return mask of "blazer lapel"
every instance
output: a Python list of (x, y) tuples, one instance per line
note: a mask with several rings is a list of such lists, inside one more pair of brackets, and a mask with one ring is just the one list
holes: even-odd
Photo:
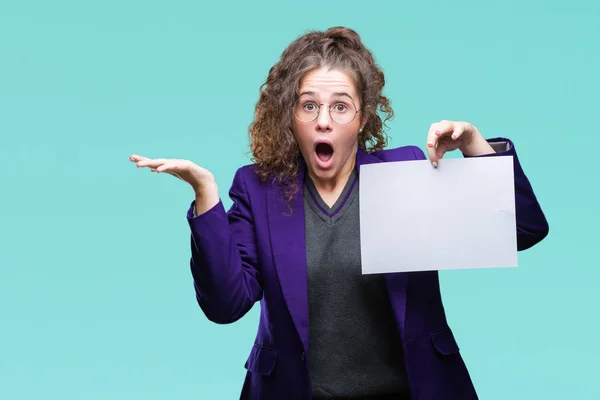
[[(268, 220), (274, 260), (278, 277), (286, 304), (306, 352), (308, 352), (309, 324), (308, 305), (307, 269), (303, 198), (302, 193), (304, 181), (304, 175), (305, 163), (301, 160), (297, 177), (298, 191), (288, 206), (283, 198), (281, 189), (274, 185), (270, 186), (268, 197)], [(389, 273), (384, 275), (390, 300), (401, 335), (402, 337), (404, 333), (406, 302), (407, 273)], [(359, 149), (356, 158), (357, 172), (360, 176), (360, 169), (361, 165), (383, 162), (380, 158)]]
[(274, 185), (270, 187), (268, 195), (268, 220), (274, 260), (279, 281), (281, 285), (283, 295), (289, 311), (300, 337), (306, 353), (308, 350), (309, 324), (308, 308), (307, 273), (303, 198), (302, 194), (304, 179), (304, 165), (301, 161), (297, 179), (298, 191), (292, 200), (287, 205), (282, 195), (282, 190)]

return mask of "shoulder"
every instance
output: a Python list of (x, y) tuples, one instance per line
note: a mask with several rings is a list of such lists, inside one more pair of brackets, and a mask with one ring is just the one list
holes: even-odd
[(423, 151), (417, 146), (413, 145), (408, 145), (406, 146), (396, 147), (394, 148), (386, 149), (372, 153), (371, 154), (376, 157), (384, 161), (393, 161), (416, 160), (425, 159), (425, 155)]
[(256, 164), (248, 164), (240, 167), (236, 170), (233, 180), (234, 185), (236, 184), (245, 186), (254, 182), (258, 182), (258, 176), (256, 172)]
[(236, 190), (245, 192), (249, 194), (257, 194), (269, 189), (270, 181), (261, 179), (261, 177), (258, 173), (258, 166), (255, 164), (248, 164), (240, 167), (236, 170), (231, 187)]
[(256, 176), (256, 172), (257, 166), (256, 164), (248, 164), (242, 166), (238, 168), (236, 172), (236, 176), (240, 175), (241, 176), (245, 177)]

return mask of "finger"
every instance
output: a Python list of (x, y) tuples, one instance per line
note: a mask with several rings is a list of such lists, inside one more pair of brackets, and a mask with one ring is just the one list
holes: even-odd
[(148, 159), (147, 157), (143, 157), (136, 154), (132, 154), (130, 157), (130, 161), (134, 162), (138, 162), (143, 160), (147, 160)]
[(445, 152), (449, 150), (447, 144), (440, 149), (438, 143), (453, 132), (454, 125), (451, 121), (443, 120), (439, 122), (431, 125), (428, 135), (427, 149), (430, 160), (434, 168), (438, 168), (439, 160), (443, 156)]
[(440, 132), (442, 123), (433, 123), (430, 127), (427, 137), (427, 143), (426, 148), (430, 162), (431, 162), (434, 168), (437, 168), (438, 164), (438, 158), (436, 152), (437, 145), (439, 138), (438, 132)]
[(168, 161), (167, 159), (162, 158), (160, 159), (145, 159), (138, 162), (137, 161), (137, 166), (140, 167), (144, 167), (157, 168), (162, 165)]
[(451, 133), (453, 129), (453, 125), (451, 121), (445, 121), (445, 120), (431, 125), (428, 134), (428, 147), (435, 147), (440, 137), (447, 135)]
[(450, 147), (449, 147), (447, 139), (443, 138), (438, 142), (438, 144), (436, 150), (436, 156), (438, 160), (442, 159), (446, 152), (450, 151)]
[(156, 167), (157, 172), (165, 172), (168, 170), (173, 168), (173, 167), (172, 163), (167, 163), (169, 162), (165, 163), (164, 163)]
[(438, 123), (435, 132), (435, 136), (439, 137), (450, 134), (454, 129), (454, 125), (451, 121), (443, 120)]
[(426, 148), (428, 155), (430, 161), (434, 167), (437, 167), (437, 157), (435, 153), (435, 145), (437, 141), (437, 136), (434, 134), (437, 128), (437, 124), (432, 124), (429, 129), (427, 136), (426, 142)]
[(178, 174), (182, 171), (180, 171), (183, 166), (181, 162), (177, 161), (173, 162), (166, 163), (158, 167), (157, 167), (155, 172), (160, 173), (166, 173), (171, 175), (183, 181), (186, 181)]
[(451, 136), (452, 139), (455, 140), (459, 139), (464, 132), (465, 131), (465, 127), (462, 125), (457, 125), (456, 127), (455, 125), (453, 132)]
[(166, 162), (155, 168), (157, 168), (157, 172), (176, 172), (182, 168), (183, 166), (180, 160), (166, 160)]

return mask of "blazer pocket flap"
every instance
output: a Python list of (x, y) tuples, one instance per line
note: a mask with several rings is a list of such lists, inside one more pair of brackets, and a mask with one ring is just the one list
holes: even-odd
[(266, 348), (256, 344), (254, 344), (250, 354), (244, 366), (247, 370), (251, 372), (256, 373), (263, 375), (270, 375), (274, 369), (278, 356), (277, 350)]
[(437, 352), (443, 355), (450, 355), (455, 354), (459, 352), (459, 347), (450, 328), (446, 328), (441, 330), (433, 332), (430, 335), (432, 343)]

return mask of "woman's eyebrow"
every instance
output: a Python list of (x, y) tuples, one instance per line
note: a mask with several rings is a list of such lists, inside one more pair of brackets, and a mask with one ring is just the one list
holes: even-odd
[(336, 92), (332, 94), (334, 95), (333, 96), (339, 97), (343, 96), (347, 97), (353, 101), (354, 101), (353, 97), (347, 93), (345, 92)]
[[(332, 94), (332, 97), (347, 97), (351, 100), (354, 101), (353, 97), (349, 94), (345, 92), (336, 92)], [(305, 91), (301, 93), (300, 94), (299, 96), (307, 95), (315, 97), (316, 95), (316, 93), (312, 91)]]

